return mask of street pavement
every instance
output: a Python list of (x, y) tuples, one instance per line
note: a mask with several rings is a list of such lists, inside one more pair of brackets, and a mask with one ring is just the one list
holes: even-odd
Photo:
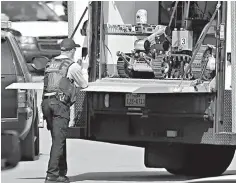
[[(96, 142), (74, 139), (67, 139), (68, 165), (68, 175), (72, 182), (100, 183), (113, 182), (143, 182), (141, 183), (150, 182), (187, 182), (194, 179), (192, 177), (179, 176), (175, 176), (165, 171), (165, 169), (149, 169), (144, 167), (144, 149), (140, 148)], [(2, 183), (40, 183), (44, 182), (49, 156), (51, 141), (49, 133), (44, 127), (40, 131), (40, 149), (41, 154), (38, 161), (30, 162), (20, 162), (18, 166), (12, 170), (2, 171)], [(232, 182), (230, 181), (236, 182), (236, 155), (234, 160), (224, 175), (213, 179), (219, 180), (225, 178), (224, 182)], [(205, 179), (195, 179), (197, 181), (205, 181)]]
[[(135, 147), (124, 146), (105, 143), (88, 141), (76, 139), (67, 139), (68, 175), (72, 183), (73, 182), (98, 183), (115, 182), (123, 183), (136, 182), (148, 183), (155, 182), (215, 182), (236, 182), (236, 154), (229, 168), (222, 176), (218, 177), (203, 179), (193, 179), (192, 177), (180, 176), (175, 176), (169, 173), (164, 169), (149, 169), (144, 166), (144, 149)], [(51, 143), (51, 138), (49, 133), (46, 128), (40, 128), (40, 156), (38, 160), (31, 162), (20, 162), (16, 168), (10, 170), (2, 171), (1, 180), (2, 183), (43, 183), (45, 178)], [(36, 82), (40, 82), (42, 78), (38, 78)], [(40, 100), (37, 104), (40, 105)]]

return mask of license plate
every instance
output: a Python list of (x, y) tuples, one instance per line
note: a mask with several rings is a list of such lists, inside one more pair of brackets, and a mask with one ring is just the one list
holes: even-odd
[(125, 106), (133, 106), (140, 107), (144, 107), (146, 102), (145, 99), (145, 94), (126, 94)]

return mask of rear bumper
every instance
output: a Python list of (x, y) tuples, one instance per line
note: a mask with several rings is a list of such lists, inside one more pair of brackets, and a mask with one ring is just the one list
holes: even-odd
[(236, 133), (225, 133), (227, 132), (215, 133), (214, 131), (213, 122), (209, 121), (205, 121), (201, 118), (187, 117), (170, 117), (150, 116), (147, 118), (143, 118), (139, 116), (134, 116), (107, 114), (99, 114), (95, 113), (90, 122), (89, 126), (88, 135), (88, 139), (92, 139), (97, 141), (101, 141), (117, 143), (122, 144), (143, 144), (163, 142), (172, 143), (195, 144), (202, 144), (223, 145), (236, 146)]
[[(84, 111), (86, 114), (89, 110), (88, 122), (84, 123), (81, 107), (85, 104), (80, 95), (78, 101), (83, 102), (75, 105), (76, 111), (76, 115), (79, 114), (80, 118), (77, 122), (79, 128), (70, 129), (70, 138), (76, 138), (76, 133), (88, 139), (123, 144), (144, 144), (158, 142), (183, 143), (190, 144), (202, 144), (225, 145), (229, 145), (236, 146), (236, 133), (233, 133), (228, 127), (231, 123), (228, 119), (231, 115), (227, 113), (225, 117), (224, 128), (227, 132), (216, 133), (213, 119), (214, 110), (211, 110), (214, 103), (214, 93), (199, 93), (177, 94), (170, 93), (164, 94), (146, 94), (146, 103), (145, 107), (137, 107), (132, 110), (125, 106), (125, 93), (97, 92), (88, 92), (87, 97), (89, 107), (88, 111)], [(105, 107), (104, 100), (107, 93), (109, 94), (109, 107)], [(176, 136), (169, 136), (168, 133), (176, 133)], [(228, 99), (224, 100), (227, 104)], [(84, 129), (85, 134), (82, 134), (83, 130)], [(230, 105), (226, 105), (227, 109)]]

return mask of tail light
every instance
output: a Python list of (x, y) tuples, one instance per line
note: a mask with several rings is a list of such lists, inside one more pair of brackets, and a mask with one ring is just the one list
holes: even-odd
[(18, 107), (24, 108), (22, 107), (28, 107), (27, 96), (27, 91), (25, 90), (18, 90)]
[[(28, 104), (28, 91), (26, 90), (21, 90), (19, 89), (17, 93), (18, 101), (18, 107), (22, 108), (30, 106)], [(24, 77), (20, 76), (17, 76), (17, 81), (18, 83), (25, 82), (25, 81)]]
[(105, 94), (104, 101), (105, 108), (106, 106), (108, 109), (109, 105), (109, 94)]

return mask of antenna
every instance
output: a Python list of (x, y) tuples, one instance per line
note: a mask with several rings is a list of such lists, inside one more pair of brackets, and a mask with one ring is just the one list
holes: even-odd
[(75, 28), (70, 38), (73, 39), (74, 36), (78, 28), (86, 13), (88, 9), (88, 7), (86, 7), (81, 17), (80, 18), (80, 19)]

